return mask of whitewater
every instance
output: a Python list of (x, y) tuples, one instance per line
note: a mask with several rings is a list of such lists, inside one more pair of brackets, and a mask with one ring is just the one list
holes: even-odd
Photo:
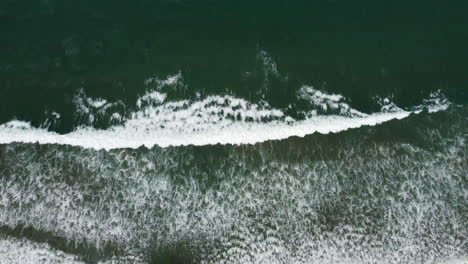
[[(105, 99), (87, 97), (81, 89), (74, 100), (77, 110), (91, 125), (96, 120), (105, 119), (119, 123), (106, 129), (97, 129), (91, 126), (80, 126), (70, 133), (60, 134), (48, 130), (45, 126), (33, 127), (28, 121), (14, 120), (0, 125), (0, 144), (8, 144), (13, 142), (68, 145), (96, 149), (138, 148), (142, 146), (149, 148), (156, 146), (162, 147), (194, 145), (196, 146), (222, 144), (253, 144), (273, 140), (280, 140), (295, 136), (302, 137), (315, 133), (326, 134), (339, 132), (364, 126), (375, 126), (391, 120), (397, 120), (426, 111), (431, 113), (447, 109), (451, 103), (438, 92), (432, 93), (428, 99), (424, 100), (424, 104), (405, 110), (397, 106), (387, 98), (382, 99), (382, 111), (366, 114), (352, 108), (341, 95), (329, 94), (307, 86), (300, 87), (297, 95), (298, 99), (307, 102), (312, 109), (304, 113), (305, 119), (299, 120), (287, 115), (280, 109), (271, 108), (266, 102), (255, 103), (230, 95), (214, 95), (192, 100), (167, 101), (167, 95), (161, 88), (177, 86), (183, 80), (180, 73), (160, 80), (153, 78), (144, 82), (155, 84), (154, 88), (137, 99), (135, 111), (126, 118), (120, 113), (112, 111), (116, 105), (122, 105), (122, 102), (109, 102)], [(60, 118), (60, 113), (53, 113), (56, 118)]]

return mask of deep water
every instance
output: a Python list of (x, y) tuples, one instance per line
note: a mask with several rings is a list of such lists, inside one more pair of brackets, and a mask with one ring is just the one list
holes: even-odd
[[(81, 87), (90, 96), (122, 101), (132, 104), (147, 88), (142, 81), (154, 75), (161, 77), (181, 72), (190, 88), (172, 94), (173, 99), (185, 98), (198, 92), (205, 94), (224, 94), (228, 92), (253, 101), (266, 97), (269, 103), (278, 108), (287, 107), (294, 99), (297, 89), (305, 84), (343, 95), (353, 101), (355, 107), (362, 111), (375, 111), (373, 96), (393, 96), (398, 106), (407, 107), (417, 104), (431, 92), (441, 89), (450, 100), (459, 103), (467, 102), (468, 66), (466, 62), (468, 38), (466, 12), (468, 5), (462, 1), (449, 2), (433, 1), (394, 1), (390, 2), (376, 1), (277, 1), (139, 0), (102, 1), (6, 0), (0, 4), (0, 93), (0, 124), (15, 118), (31, 121), (38, 126), (54, 111), (61, 113), (61, 122), (53, 129), (64, 133), (76, 127), (74, 116), (73, 97)], [(270, 78), (268, 93), (258, 92), (265, 83), (265, 76), (257, 57), (259, 50), (266, 50), (277, 63), (283, 75), (280, 79)]]

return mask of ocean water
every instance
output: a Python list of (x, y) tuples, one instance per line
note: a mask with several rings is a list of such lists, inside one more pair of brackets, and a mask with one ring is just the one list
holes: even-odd
[(468, 264), (468, 73), (468, 4), (457, 1), (298, 1), (121, 0), (115, 1), (4, 0), (0, 2), (0, 263), (138, 263), (145, 264), (226, 263), (406, 263)]

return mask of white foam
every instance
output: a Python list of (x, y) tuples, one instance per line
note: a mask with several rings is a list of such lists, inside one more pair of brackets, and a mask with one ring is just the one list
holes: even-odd
[(78, 257), (53, 249), (47, 244), (31, 242), (25, 239), (3, 238), (0, 237), (0, 264), (15, 264), (56, 263), (65, 263), (70, 264), (74, 263), (79, 264), (85, 263), (78, 259)]
[(60, 114), (56, 112), (52, 112), (51, 115), (56, 119), (58, 119), (62, 116)]
[(464, 257), (466, 258), (460, 258), (449, 260), (445, 262), (441, 262), (440, 264), (468, 264), (468, 257)]
[(12, 120), (12, 121), (6, 123), (0, 126), (5, 129), (20, 130), (28, 130), (33, 129), (32, 125), (28, 122), (16, 120)]
[(399, 107), (389, 98), (388, 97), (384, 98), (378, 97), (376, 97), (374, 98), (381, 107), (381, 111), (384, 112), (395, 112), (402, 111), (403, 109)]
[[(309, 134), (318, 133), (325, 134), (338, 132), (353, 128), (377, 125), (393, 119), (402, 119), (408, 116), (413, 112), (404, 111), (389, 113), (379, 113), (358, 117), (348, 117), (335, 115), (331, 116), (315, 116), (302, 121), (289, 122), (278, 120), (263, 123), (259, 122), (235, 121), (208, 115), (204, 117), (198, 116), (196, 109), (198, 104), (192, 104), (191, 109), (179, 112), (163, 113), (153, 116), (157, 111), (150, 112), (145, 116), (144, 112), (139, 112), (122, 126), (116, 126), (105, 130), (101, 130), (88, 127), (82, 127), (73, 132), (62, 135), (39, 128), (32, 128), (27, 122), (17, 121), (11, 121), (0, 126), (0, 143), (5, 144), (15, 142), (50, 144), (63, 144), (98, 149), (137, 148), (143, 145), (150, 148), (156, 145), (163, 147), (186, 145), (239, 144), (252, 144), (269, 140), (279, 140), (294, 136), (302, 137)], [(264, 110), (256, 111), (252, 110), (245, 115), (252, 116), (259, 116), (266, 115)], [(277, 116), (281, 116), (281, 111), (273, 111)], [(198, 114), (206, 114), (205, 111)], [(211, 111), (220, 110), (215, 108)]]
[(181, 72), (179, 71), (177, 74), (173, 75), (169, 75), (166, 79), (162, 79), (155, 77), (153, 77), (146, 79), (144, 83), (148, 86), (155, 85), (157, 89), (160, 89), (164, 87), (165, 86), (170, 86), (175, 85), (184, 79)]
[[(395, 119), (402, 119), (413, 113), (420, 113), (424, 107), (415, 107), (411, 110), (403, 110), (384, 98), (382, 112), (366, 114), (352, 108), (342, 95), (328, 94), (306, 85), (300, 88), (297, 95), (298, 99), (306, 101), (310, 109), (304, 113), (307, 118), (303, 120), (297, 120), (285, 114), (282, 110), (273, 108), (263, 101), (257, 104), (232, 96), (208, 96), (204, 98), (199, 97), (196, 101), (189, 100), (167, 101), (167, 94), (162, 91), (163, 88), (175, 89), (184, 85), (181, 72), (169, 76), (165, 79), (151, 78), (144, 82), (149, 88), (148, 92), (137, 100), (135, 112), (125, 115), (116, 111), (118, 107), (126, 108), (121, 101), (111, 102), (101, 98), (86, 97), (85, 93), (81, 88), (74, 99), (77, 114), (86, 125), (78, 128), (74, 131), (63, 135), (48, 131), (46, 125), (39, 128), (32, 127), (30, 123), (16, 120), (0, 125), (0, 143), (6, 144), (14, 142), (49, 144), (62, 144), (97, 149), (136, 148), (143, 146), (150, 148), (156, 145), (162, 147), (188, 145), (233, 144), (253, 144), (270, 140), (280, 140), (295, 136), (302, 137), (314, 133), (329, 134), (363, 126), (374, 126)], [(425, 107), (431, 112), (445, 110), (450, 103), (438, 92), (432, 94), (425, 102)], [(115, 124), (104, 130), (91, 127), (97, 120)], [(260, 57), (275, 69), (275, 65), (265, 52)]]
[(341, 95), (333, 94), (328, 94), (318, 90), (310, 86), (304, 86), (299, 89), (298, 94), (298, 98), (306, 101), (313, 106), (319, 107), (322, 112), (332, 113), (341, 115), (359, 117), (363, 117), (367, 115), (352, 108), (348, 104), (344, 102), (345, 98)]
[[(168, 101), (167, 88), (172, 91), (186, 88), (181, 71), (162, 80), (156, 76), (147, 79), (143, 82), (148, 88), (148, 92), (137, 100), (135, 113), (127, 114), (125, 105), (121, 101), (111, 102), (103, 98), (87, 97), (83, 89), (80, 89), (73, 99), (75, 106), (75, 120), (82, 126), (67, 134), (61, 135), (47, 130), (52, 121), (48, 119), (40, 128), (32, 127), (30, 123), (18, 120), (13, 120), (0, 126), (0, 143), (9, 143), (16, 142), (48, 144), (64, 144), (97, 149), (136, 148), (140, 146), (152, 147), (156, 145), (163, 147), (187, 145), (230, 144), (252, 144), (270, 140), (279, 140), (294, 136), (302, 137), (309, 134), (318, 133), (326, 134), (338, 132), (353, 128), (377, 125), (390, 120), (404, 118), (413, 113), (422, 113), (423, 107), (416, 107), (410, 110), (405, 110), (398, 107), (388, 99), (383, 99), (381, 113), (366, 114), (352, 108), (342, 95), (325, 93), (310, 86), (302, 86), (297, 95), (298, 99), (308, 102), (310, 109), (303, 113), (306, 119), (297, 121), (280, 110), (271, 108), (266, 103), (254, 104), (242, 99), (229, 96), (210, 96), (203, 99), (200, 93), (197, 93), (197, 101), (182, 100), (178, 101)], [(265, 97), (268, 93), (270, 82), (277, 79), (288, 79), (281, 74), (273, 57), (266, 50), (258, 50), (254, 72), (246, 72), (245, 76), (257, 75), (261, 80), (260, 89), (256, 92)], [(447, 109), (449, 103), (439, 90), (431, 94), (429, 99), (424, 101), (424, 105), (430, 113)], [(65, 42), (68, 47), (67, 52), (72, 54), (80, 51), (73, 47), (72, 39)], [(92, 128), (96, 125), (113, 125), (105, 130)], [(61, 114), (54, 112), (50, 115), (55, 119), (59, 119)]]
[[(438, 133), (427, 139), (434, 143), (446, 138), (450, 138), (440, 151), (429, 151), (407, 144), (379, 144), (371, 148), (361, 148), (347, 140), (339, 151), (339, 159), (307, 157), (285, 161), (269, 153), (269, 148), (259, 148), (257, 152), (263, 160), (244, 161), (245, 153), (234, 150), (226, 154), (227, 165), (216, 159), (211, 161), (210, 174), (215, 176), (219, 184), (213, 188), (200, 179), (200, 166), (187, 164), (179, 171), (180, 161), (192, 160), (199, 153), (166, 151), (149, 151), (135, 157), (125, 150), (108, 154), (85, 151), (69, 151), (52, 148), (45, 153), (35, 148), (8, 146), (3, 159), (11, 172), (11, 177), (1, 178), (0, 193), (3, 199), (4, 213), (0, 212), (0, 224), (13, 227), (20, 223), (75, 241), (85, 241), (98, 247), (108, 240), (122, 247), (129, 262), (110, 261), (105, 263), (136, 263), (131, 257), (147, 249), (155, 236), (163, 246), (185, 240), (207, 263), (424, 263), (453, 263), (438, 260), (454, 259), (464, 253), (463, 242), (460, 237), (464, 237), (463, 218), (458, 208), (450, 206), (452, 201), (464, 198), (460, 177), (450, 177), (463, 172), (463, 161), (456, 161), (465, 150), (458, 137), (463, 138), (463, 121), (457, 121), (449, 130), (456, 133), (442, 136)], [(338, 223), (321, 224), (321, 217), (331, 213), (320, 209), (333, 204), (339, 210)], [(387, 179), (392, 179), (396, 173), (407, 176), (402, 185), (388, 187)], [(451, 193), (454, 199), (439, 198), (440, 193)], [(386, 210), (385, 216), (377, 216), (371, 213), (381, 209)], [(79, 169), (80, 179), (68, 173)], [(356, 187), (363, 192), (353, 197)], [(184, 175), (180, 182), (173, 175)], [(65, 161), (71, 164), (67, 168), (61, 166)], [(342, 218), (343, 214), (349, 215), (353, 218)], [(343, 196), (350, 199), (341, 203)], [(236, 166), (227, 171), (226, 166)], [(403, 153), (394, 159), (395, 153)]]
[(341, 95), (331, 94), (327, 94), (313, 88), (314, 87), (307, 86), (303, 86), (299, 91), (300, 96), (305, 99), (311, 100), (312, 101), (316, 103), (314, 104), (320, 104), (328, 102), (332, 102), (337, 103), (344, 99), (345, 98)]
[(147, 103), (151, 104), (152, 103), (157, 103), (155, 104), (162, 103), (166, 100), (167, 95), (159, 92), (157, 91), (153, 91), (151, 92), (146, 94), (142, 97), (137, 100), (137, 107), (140, 108), (142, 107), (142, 103), (146, 102)]
[(109, 102), (105, 99), (99, 98), (88, 97), (83, 89), (79, 89), (75, 95), (73, 101), (75, 108), (75, 116), (87, 125), (92, 125), (96, 122), (105, 119), (109, 118), (114, 121), (120, 121), (119, 116), (117, 116), (121, 114), (115, 112), (115, 108), (125, 105), (121, 101)]

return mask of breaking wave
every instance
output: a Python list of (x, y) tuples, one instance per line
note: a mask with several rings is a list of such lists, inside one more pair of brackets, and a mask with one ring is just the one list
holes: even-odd
[[(431, 112), (445, 110), (450, 104), (441, 93), (433, 93), (422, 105), (405, 110), (396, 106), (387, 98), (380, 100), (383, 109), (379, 112), (367, 114), (352, 108), (341, 95), (326, 93), (309, 86), (302, 86), (297, 93), (297, 100), (307, 105), (306, 110), (299, 111), (292, 116), (285, 113), (285, 109), (277, 109), (272, 107), (265, 101), (254, 103), (244, 99), (229, 95), (214, 95), (192, 99), (169, 101), (165, 89), (175, 89), (183, 85), (183, 76), (179, 73), (165, 79), (151, 78), (144, 82), (150, 87), (147, 93), (138, 98), (134, 110), (127, 113), (128, 109), (121, 101), (111, 102), (101, 98), (87, 97), (81, 88), (74, 99), (76, 117), (82, 125), (70, 133), (60, 134), (47, 130), (46, 124), (39, 128), (31, 126), (29, 122), (14, 120), (0, 125), (0, 143), (10, 143), (15, 142), (49, 144), (63, 144), (97, 149), (136, 148), (143, 146), (150, 148), (154, 146), (208, 145), (217, 144), (252, 144), (272, 140), (280, 140), (295, 136), (301, 137), (315, 133), (325, 134), (338, 132), (353, 128), (377, 125), (395, 119), (401, 119), (422, 112), (424, 108)], [(91, 126), (98, 122), (105, 123), (108, 127), (104, 130)], [(61, 118), (56, 112), (55, 118)]]

